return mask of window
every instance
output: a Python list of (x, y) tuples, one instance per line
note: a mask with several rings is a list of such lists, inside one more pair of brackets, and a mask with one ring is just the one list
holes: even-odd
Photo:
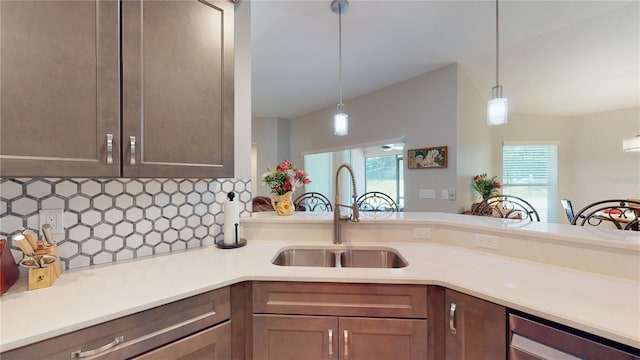
[(558, 184), (558, 168), (557, 161), (558, 145), (534, 144), (504, 144), (503, 149), (503, 194), (518, 196), (529, 202), (537, 210), (542, 222), (557, 222), (558, 205), (559, 201), (557, 192)]
[(392, 197), (398, 205), (400, 209), (404, 208), (403, 162), (403, 155), (389, 155), (387, 156), (374, 156), (365, 158), (365, 192), (377, 191), (382, 192)]

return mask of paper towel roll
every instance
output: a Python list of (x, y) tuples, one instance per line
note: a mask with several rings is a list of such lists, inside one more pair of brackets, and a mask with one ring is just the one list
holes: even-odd
[(223, 241), (225, 245), (231, 245), (236, 243), (236, 236), (239, 236), (240, 233), (236, 234), (236, 224), (239, 226), (240, 221), (239, 216), (239, 201), (234, 201), (232, 193), (230, 193), (227, 200), (223, 206), (224, 219), (223, 228)]

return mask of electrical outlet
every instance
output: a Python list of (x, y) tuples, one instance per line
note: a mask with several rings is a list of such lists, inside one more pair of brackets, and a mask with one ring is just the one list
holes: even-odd
[(63, 218), (64, 214), (63, 209), (41, 209), (39, 212), (40, 227), (45, 224), (49, 224), (51, 227), (51, 232), (54, 234), (64, 234), (64, 223)]
[(486, 235), (475, 234), (474, 243), (476, 247), (486, 248), (490, 249), (499, 250), (499, 237), (496, 236)]
[(431, 229), (429, 228), (414, 228), (413, 231), (413, 236), (414, 238), (429, 239), (431, 238)]

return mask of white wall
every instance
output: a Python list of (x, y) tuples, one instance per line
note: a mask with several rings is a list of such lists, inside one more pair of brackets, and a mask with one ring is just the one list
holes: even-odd
[(242, 179), (250, 179), (252, 171), (251, 164), (251, 125), (252, 121), (251, 114), (251, 38), (250, 33), (251, 1), (241, 3), (235, 12), (234, 36), (235, 54), (234, 85), (235, 98), (234, 115), (234, 177)]
[[(261, 183), (262, 174), (268, 171), (267, 169), (272, 170), (285, 159), (289, 159), (289, 144), (290, 140), (289, 124), (289, 120), (280, 118), (255, 118), (252, 122), (251, 126), (252, 142), (257, 147), (255, 163), (257, 167), (256, 174), (257, 178), (253, 179), (256, 183), (256, 192), (252, 196), (270, 196), (270, 189), (265, 186)], [(302, 168), (302, 165), (294, 164)]]
[(490, 89), (486, 89), (482, 92), (475, 88), (463, 69), (459, 66), (458, 73), (458, 84), (457, 89), (458, 93), (457, 116), (457, 151), (456, 155), (457, 167), (457, 200), (458, 210), (470, 209), (471, 204), (476, 201), (476, 194), (471, 185), (473, 176), (487, 172), (491, 174), (494, 162), (491, 156), (492, 128), (486, 125), (486, 106), (490, 93)]
[[(431, 169), (409, 170), (405, 168), (405, 211), (434, 211), (457, 212), (456, 202), (440, 199), (440, 189), (453, 187), (456, 183), (456, 118), (457, 96), (456, 92), (457, 64), (452, 64), (431, 72), (344, 102), (350, 118), (349, 136), (339, 137), (333, 135), (332, 118), (335, 108), (334, 106), (294, 119), (291, 123), (291, 158), (297, 164), (303, 161), (302, 153), (347, 147), (351, 144), (363, 144), (387, 139), (404, 137), (406, 149), (446, 145), (450, 147), (449, 167), (445, 169)], [(436, 189), (438, 199), (418, 199), (418, 189)]]
[(580, 208), (592, 202), (609, 198), (640, 198), (640, 152), (623, 152), (622, 147), (622, 140), (640, 134), (640, 107), (635, 107), (574, 117), (571, 121), (573, 137), (573, 168), (574, 183), (572, 188), (571, 197), (574, 208)]

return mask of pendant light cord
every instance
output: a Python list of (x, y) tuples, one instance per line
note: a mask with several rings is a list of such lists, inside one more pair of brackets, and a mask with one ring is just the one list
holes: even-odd
[(338, 13), (339, 17), (339, 106), (343, 106), (342, 81), (342, 34), (341, 36), (342, 30), (341, 22), (342, 10), (342, 3), (338, 4), (339, 9)]
[(499, 86), (499, 10), (498, 1), (500, 0), (496, 0), (496, 86)]

